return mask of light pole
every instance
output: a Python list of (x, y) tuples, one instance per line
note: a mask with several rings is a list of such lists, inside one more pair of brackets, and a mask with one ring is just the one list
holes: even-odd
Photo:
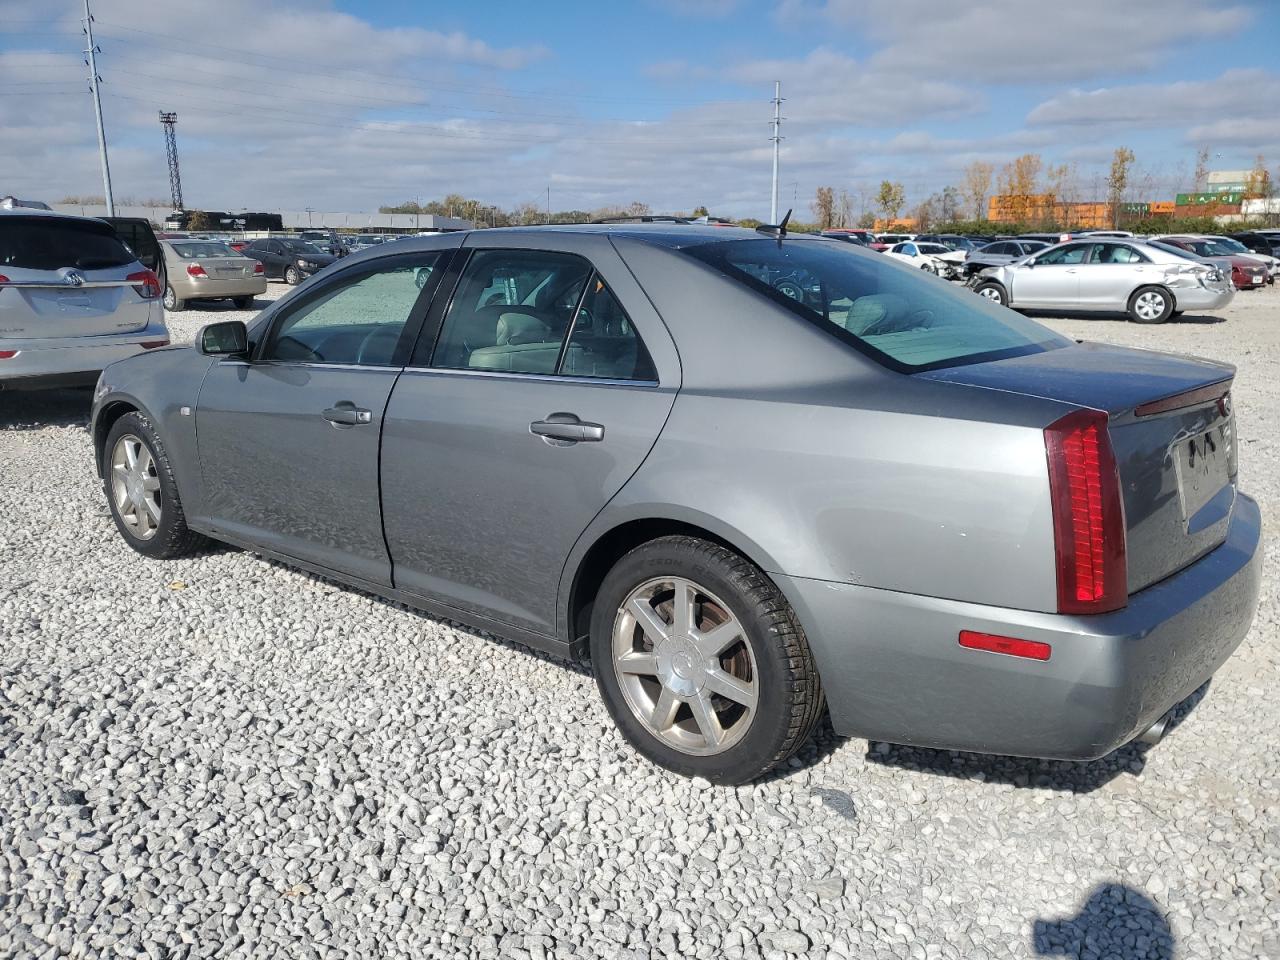
[(104, 197), (108, 216), (114, 216), (114, 206), (105, 135), (99, 88), (100, 79), (96, 67), (96, 54), (97, 50), (93, 37), (93, 18), (90, 11), (89, 0), (84, 0), (84, 29), (87, 39), (87, 63), (89, 67), (89, 79), (94, 105), (104, 189)]
[(780, 135), (780, 126), (781, 122), (780, 107), (783, 101), (780, 94), (780, 81), (775, 81), (775, 95), (773, 99), (774, 113), (772, 122), (773, 134), (770, 138), (773, 144), (771, 204), (770, 224), (778, 224), (779, 161)]

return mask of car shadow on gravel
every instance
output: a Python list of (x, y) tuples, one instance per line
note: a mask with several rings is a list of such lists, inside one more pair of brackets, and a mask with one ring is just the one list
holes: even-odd
[[(1025, 311), (1027, 316), (1076, 321), (1094, 321), (1127, 323), (1131, 322), (1128, 316), (1122, 313), (1093, 312), (1085, 313), (1039, 311)], [(1160, 325), (1215, 325), (1227, 322), (1225, 317), (1203, 314), (1183, 314), (1183, 315), (1171, 317)]]
[(1131, 957), (1147, 960), (1171, 960), (1175, 953), (1175, 939), (1165, 913), (1150, 897), (1125, 884), (1107, 883), (1095, 888), (1075, 916), (1061, 919), (1036, 919), (1032, 931), (1032, 944), (1036, 956), (1063, 956), (1075, 958), (1084, 956)]
[(80, 426), (87, 427), (92, 403), (92, 387), (13, 392), (0, 392), (0, 431), (41, 430), (49, 427)]
[[(1085, 762), (1034, 759), (1000, 755), (990, 755), (870, 742), (866, 756), (868, 762), (925, 773), (1025, 788), (1086, 793), (1099, 789), (1123, 774), (1140, 775), (1144, 769), (1148, 750), (1160, 748), (1137, 743), (1128, 744), (1095, 761)], [(1175, 707), (1165, 732), (1169, 737), (1205, 696), (1211, 681), (1207, 681)]]

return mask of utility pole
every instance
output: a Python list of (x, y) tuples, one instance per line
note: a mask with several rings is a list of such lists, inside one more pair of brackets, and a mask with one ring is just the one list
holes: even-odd
[(420, 215), (421, 211), (420, 196), (415, 196), (414, 204), (415, 224), (415, 231), (420, 230)]
[(176, 131), (177, 113), (172, 112), (159, 111), (159, 118), (164, 132), (171, 193), (172, 208), (174, 212), (180, 212), (184, 209), (177, 150), (176, 145)]
[(546, 189), (546, 221), (549, 225), (551, 221), (551, 203), (550, 199), (551, 191), (550, 185), (548, 185)]
[(93, 97), (104, 189), (104, 196), (108, 216), (114, 216), (114, 206), (99, 88), (100, 79), (96, 67), (96, 55), (98, 51), (93, 38), (93, 18), (90, 11), (89, 0), (84, 0), (84, 32), (87, 38), (86, 63), (89, 68), (89, 83)]
[(773, 132), (771, 139), (773, 146), (771, 203), (770, 224), (778, 224), (779, 160), (779, 152), (781, 139), (780, 130), (781, 121), (780, 108), (783, 101), (780, 94), (780, 81), (775, 81), (775, 95), (773, 99), (774, 113), (772, 122)]

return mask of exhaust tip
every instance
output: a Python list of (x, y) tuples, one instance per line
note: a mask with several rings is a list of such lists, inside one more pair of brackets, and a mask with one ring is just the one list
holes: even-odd
[(1147, 746), (1155, 746), (1161, 742), (1169, 729), (1171, 717), (1171, 711), (1162, 716), (1136, 738), (1134, 742)]

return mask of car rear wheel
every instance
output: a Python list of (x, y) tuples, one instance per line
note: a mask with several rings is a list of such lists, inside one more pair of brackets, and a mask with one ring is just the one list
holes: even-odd
[(978, 295), (1001, 305), (1008, 305), (1008, 296), (1006, 291), (1000, 283), (993, 281), (985, 281), (977, 285), (974, 289)]
[(302, 282), (302, 275), (298, 268), (291, 265), (284, 270), (284, 281), (290, 285), (295, 286)]
[(1131, 320), (1138, 323), (1162, 323), (1172, 314), (1175, 305), (1172, 297), (1164, 288), (1147, 286), (1140, 288), (1133, 293), (1128, 304), (1128, 313)]
[(590, 636), (591, 654), (602, 699), (623, 735), (647, 758), (675, 772), (727, 784), (747, 783), (791, 757), (807, 740), (824, 706), (821, 683), (801, 625), (775, 585), (753, 564), (722, 546), (685, 535), (653, 540), (627, 553), (607, 575), (595, 600)]
[(125, 541), (137, 552), (156, 559), (170, 559), (190, 554), (206, 544), (208, 539), (187, 527), (174, 476), (165, 451), (148, 418), (137, 412), (131, 412), (118, 419), (108, 434), (104, 446), (104, 488), (115, 523)]
[(241, 309), (252, 309), (256, 299), (252, 296), (241, 297), (233, 298), (233, 303), (236, 308)]
[(185, 309), (186, 303), (185, 301), (177, 297), (175, 292), (171, 286), (167, 286), (163, 296), (163, 305), (165, 309), (171, 312), (179, 312)]

